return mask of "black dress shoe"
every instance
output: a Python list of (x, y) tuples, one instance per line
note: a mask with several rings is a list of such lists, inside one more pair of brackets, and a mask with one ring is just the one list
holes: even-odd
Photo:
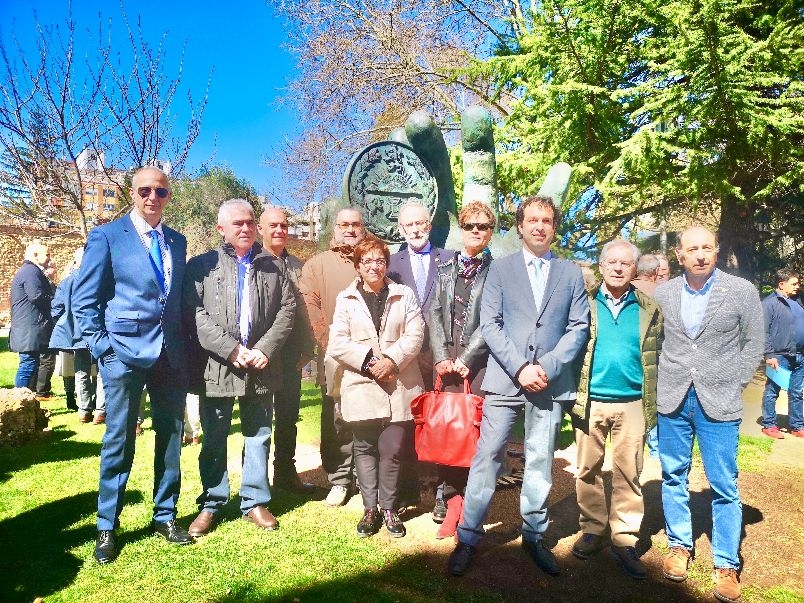
[(316, 487), (311, 483), (303, 482), (295, 471), (291, 473), (274, 473), (273, 487), (297, 494), (310, 495), (314, 494)]
[(635, 580), (644, 580), (648, 577), (645, 567), (640, 560), (634, 547), (630, 546), (620, 547), (612, 545), (610, 550), (614, 558), (626, 573)]
[(558, 576), (561, 572), (560, 568), (553, 554), (549, 549), (545, 548), (541, 541), (532, 542), (522, 539), (522, 546), (539, 568), (546, 573), (553, 576)]
[(357, 526), (357, 536), (363, 538), (371, 536), (378, 532), (382, 524), (382, 519), (377, 508), (366, 508), (364, 514)]
[(435, 503), (432, 514), (432, 518), (434, 522), (438, 524), (442, 523), (445, 519), (447, 514), (448, 509), (446, 504), (443, 498), (436, 498)]
[(395, 509), (383, 509), (382, 513), (385, 526), (391, 537), (397, 538), (406, 536), (406, 530), (404, 524), (399, 517)]
[(188, 532), (176, 523), (174, 519), (167, 522), (162, 522), (152, 521), (152, 528), (154, 533), (164, 538), (169, 542), (174, 544), (181, 545), (191, 544), (196, 541)]
[(471, 560), (474, 555), (476, 550), (474, 546), (467, 544), (459, 543), (451, 554), (448, 561), (448, 571), (451, 576), (463, 576), (470, 566)]
[(99, 530), (97, 536), (94, 552), (94, 557), (97, 562), (101, 564), (106, 564), (114, 561), (117, 557), (119, 552), (115, 542), (114, 531), (110, 530)]

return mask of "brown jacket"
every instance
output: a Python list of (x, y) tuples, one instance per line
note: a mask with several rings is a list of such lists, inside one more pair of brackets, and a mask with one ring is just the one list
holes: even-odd
[(329, 330), (334, 315), (337, 295), (352, 283), (358, 274), (352, 262), (352, 247), (337, 247), (331, 244), (331, 248), (312, 257), (303, 266), (299, 283), (299, 288), (304, 300), (313, 334), (318, 346), (318, 380), (321, 385), (325, 384), (323, 361), (328, 342)]

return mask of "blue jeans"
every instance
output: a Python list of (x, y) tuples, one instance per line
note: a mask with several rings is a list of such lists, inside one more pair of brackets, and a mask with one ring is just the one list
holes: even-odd
[(726, 421), (715, 421), (705, 415), (692, 386), (679, 409), (668, 415), (659, 413), (659, 454), (662, 467), (662, 499), (669, 547), (682, 547), (691, 551), (694, 545), (689, 501), (688, 476), (692, 461), (693, 440), (697, 437), (704, 468), (711, 490), (713, 563), (716, 568), (739, 568), (738, 554), (742, 524), (742, 508), (737, 485), (737, 455), (740, 420)]
[(26, 387), (34, 391), (36, 390), (36, 379), (38, 371), (39, 361), (39, 353), (19, 353), (19, 366), (15, 377), (14, 386), (19, 388)]
[[(509, 405), (516, 399), (487, 393), (483, 411), (478, 447), (471, 464), (464, 500), (463, 519), (458, 528), (459, 542), (475, 546), (480, 540), (484, 532), (483, 526), (496, 486), (496, 481), (503, 463), (509, 436), (518, 416), (521, 405)], [(552, 467), (556, 437), (560, 428), (563, 411), (560, 402), (550, 401), (534, 403), (522, 397), (525, 407), (525, 464), (523, 482), (520, 497), (520, 511), (523, 519), (522, 530), (522, 540), (533, 542), (541, 540), (548, 525), (547, 500), (552, 484)]]
[[(229, 499), (230, 493), (227, 465), (227, 441), (231, 425), (234, 401), (234, 397), (214, 397), (200, 396), (200, 418), (204, 437), (199, 458), (199, 468), (203, 491), (196, 500), (200, 511), (219, 512)], [(268, 459), (271, 435), (272, 408), (271, 395), (239, 396), (241, 428), (244, 437), (242, 475), (240, 491), (240, 509), (244, 515), (257, 506), (266, 506), (271, 499), (268, 481)]]
[(647, 445), (650, 456), (657, 459), (659, 455), (658, 450), (658, 424), (652, 428), (648, 431), (646, 442), (647, 440)]
[[(778, 360), (780, 368), (785, 368), (791, 372), (790, 383), (788, 391), (789, 408), (788, 413), (788, 425), (790, 431), (804, 430), (804, 408), (802, 390), (804, 386), (804, 354), (798, 353), (794, 355), (773, 355)], [(762, 422), (763, 428), (773, 427), (777, 425), (776, 404), (781, 387), (768, 377), (766, 383), (763, 398), (763, 417)]]

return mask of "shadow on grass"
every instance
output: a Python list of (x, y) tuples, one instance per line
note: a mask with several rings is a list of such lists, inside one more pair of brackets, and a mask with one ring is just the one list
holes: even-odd
[(58, 425), (52, 432), (47, 432), (41, 435), (35, 440), (21, 447), (0, 449), (0, 481), (4, 481), (10, 478), (14, 472), (42, 463), (69, 461), (88, 457), (99, 456), (102, 443), (74, 441), (70, 440), (76, 432)]
[[(38, 597), (45, 597), (57, 592), (72, 583), (85, 560), (75, 556), (70, 550), (95, 539), (96, 530), (94, 525), (84, 525), (78, 529), (70, 527), (85, 519), (88, 513), (92, 513), (97, 504), (97, 492), (85, 492), (48, 503), (9, 519), (0, 522), (0, 577), (0, 600), (7, 602), (14, 601), (31, 601)], [(126, 502), (141, 502), (141, 494), (133, 492), (126, 496)]]

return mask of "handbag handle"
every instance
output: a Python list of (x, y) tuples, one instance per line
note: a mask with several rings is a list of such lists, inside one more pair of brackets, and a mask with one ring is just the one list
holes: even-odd
[[(441, 375), (437, 373), (436, 379), (434, 383), (434, 391), (439, 392), (443, 391), (443, 387)], [(470, 387), (469, 382), (467, 378), (463, 378), (464, 394), (470, 394)]]

